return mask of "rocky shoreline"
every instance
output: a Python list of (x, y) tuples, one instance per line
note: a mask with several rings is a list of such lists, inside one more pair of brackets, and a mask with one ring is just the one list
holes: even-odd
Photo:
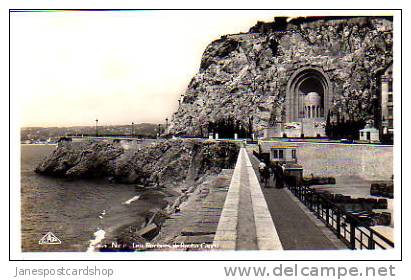
[(100, 243), (95, 248), (101, 251), (124, 251), (139, 250), (135, 244), (145, 244), (157, 237), (164, 222), (180, 211), (180, 207), (191, 197), (198, 196), (198, 189), (202, 190), (205, 183), (212, 181), (218, 177), (221, 171), (233, 168), (238, 154), (239, 147), (236, 143), (220, 141), (183, 140), (169, 140), (125, 149), (122, 144), (105, 141), (97, 142), (61, 142), (54, 151), (38, 165), (35, 171), (43, 175), (70, 178), (106, 178), (115, 182), (126, 183), (145, 191), (155, 190), (162, 193), (167, 193), (169, 197), (168, 201), (162, 209), (153, 209), (145, 214), (144, 222), (136, 221), (115, 230)]
[(234, 165), (238, 152), (238, 146), (233, 143), (221, 141), (179, 140), (169, 140), (161, 142), (156, 142), (140, 147), (125, 149), (121, 143), (115, 143), (107, 141), (93, 142), (61, 142), (53, 153), (37, 166), (35, 173), (51, 176), (73, 178), (106, 178), (116, 182), (142, 185), (147, 187), (154, 186), (177, 185), (184, 181), (194, 181), (205, 174), (218, 173), (225, 168), (230, 168)]
[(200, 249), (205, 250), (211, 249), (214, 235), (217, 228), (219, 216), (223, 207), (226, 194), (228, 190), (232, 174), (232, 169), (225, 169), (218, 174), (209, 174), (202, 177), (196, 182), (189, 186), (183, 185), (181, 194), (177, 196), (166, 206), (160, 209), (154, 209), (146, 214), (144, 222), (136, 221), (117, 229), (95, 246), (95, 250), (103, 252), (122, 251), (148, 251), (152, 250), (159, 251), (171, 250), (175, 251)]

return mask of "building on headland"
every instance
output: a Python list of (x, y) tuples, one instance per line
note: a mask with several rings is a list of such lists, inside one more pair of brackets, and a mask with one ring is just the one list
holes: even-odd
[(380, 141), (379, 134), (379, 130), (374, 127), (370, 124), (367, 124), (364, 128), (360, 130), (360, 133), (359, 140), (371, 143), (379, 143)]

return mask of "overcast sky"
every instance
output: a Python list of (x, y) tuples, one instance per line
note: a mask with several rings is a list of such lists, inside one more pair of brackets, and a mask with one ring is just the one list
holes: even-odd
[(273, 11), (211, 11), (207, 12), (195, 11), (161, 11), (69, 12), (13, 13), (11, 17), (11, 84), (12, 102), (16, 102), (20, 110), (20, 122), (22, 126), (55, 126), (92, 125), (97, 117), (100, 125), (109, 125), (148, 122), (162, 122), (177, 109), (178, 99), (185, 90), (192, 77), (197, 73), (203, 51), (210, 42), (225, 34), (245, 32), (259, 20), (270, 21), (275, 15)]

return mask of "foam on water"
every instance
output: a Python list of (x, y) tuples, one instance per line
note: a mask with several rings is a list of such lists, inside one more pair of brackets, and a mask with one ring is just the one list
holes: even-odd
[(122, 203), (123, 204), (130, 204), (135, 201), (139, 199), (140, 197), (140, 195), (136, 195), (138, 196), (135, 196), (128, 200)]
[(101, 214), (99, 216), (100, 219), (103, 219), (104, 215), (106, 215), (106, 210), (103, 210)]
[(102, 229), (98, 229), (94, 234), (95, 238), (94, 240), (90, 240), (90, 244), (87, 250), (87, 252), (94, 252), (95, 250), (96, 245), (97, 245), (105, 238), (105, 234), (106, 232)]

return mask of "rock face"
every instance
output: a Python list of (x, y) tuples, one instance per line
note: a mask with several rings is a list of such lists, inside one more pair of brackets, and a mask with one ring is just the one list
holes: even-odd
[(82, 178), (105, 177), (112, 177), (115, 181), (125, 183), (134, 183), (146, 186), (157, 185), (161, 186), (180, 183), (184, 180), (195, 180), (205, 173), (218, 173), (225, 168), (233, 168), (239, 149), (238, 145), (227, 142), (219, 142), (209, 141), (203, 142), (192, 140), (170, 140), (156, 143), (133, 149), (124, 149), (120, 143), (97, 142), (93, 143), (64, 142), (60, 143), (54, 152), (49, 156), (36, 168), (36, 172), (42, 174), (63, 177)]
[(260, 130), (280, 121), (284, 122), (287, 85), (292, 75), (298, 70), (307, 66), (319, 68), (330, 78), (335, 98), (332, 104), (344, 112), (347, 118), (358, 120), (373, 118), (373, 99), (378, 87), (377, 82), (379, 71), (392, 63), (393, 29), (392, 18), (374, 17), (351, 17), (349, 18), (316, 18), (296, 19), (286, 22), (284, 18), (278, 18), (272, 23), (257, 23), (248, 33), (223, 36), (209, 45), (203, 55), (199, 72), (192, 79), (177, 111), (173, 117), (167, 133), (178, 135), (206, 135), (209, 122), (230, 118), (241, 121), (243, 126), (247, 126), (251, 116), (254, 129)]

